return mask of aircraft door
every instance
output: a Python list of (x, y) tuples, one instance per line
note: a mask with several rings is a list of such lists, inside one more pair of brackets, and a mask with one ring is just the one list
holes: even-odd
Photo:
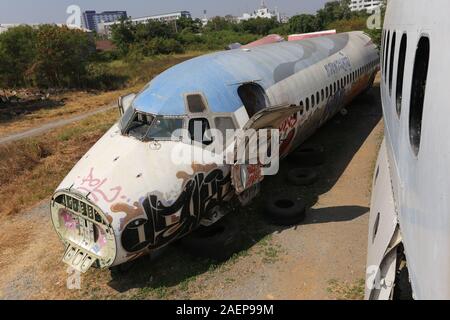
[[(247, 123), (242, 130), (246, 134), (236, 138), (235, 151), (235, 158), (236, 162), (232, 167), (231, 173), (232, 183), (237, 194), (240, 195), (246, 191), (254, 187), (263, 181), (265, 164), (261, 163), (260, 155), (262, 147), (271, 156), (279, 154), (279, 150), (271, 150), (271, 139), (275, 138), (280, 139), (279, 133), (275, 136), (271, 136), (271, 131), (267, 132), (267, 137), (266, 141), (262, 141), (258, 130), (267, 129), (274, 129), (278, 130), (284, 121), (301, 110), (301, 106), (289, 105), (280, 105), (282, 106), (270, 107), (256, 113)], [(279, 161), (278, 158), (273, 160)]]

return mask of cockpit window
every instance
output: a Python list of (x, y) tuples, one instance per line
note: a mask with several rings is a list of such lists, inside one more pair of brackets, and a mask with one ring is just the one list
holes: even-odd
[(128, 126), (127, 131), (128, 135), (132, 136), (138, 139), (143, 139), (146, 135), (152, 125), (154, 118), (153, 116), (145, 114), (140, 113), (136, 113), (130, 125)]
[(127, 126), (131, 120), (134, 115), (135, 110), (133, 107), (129, 107), (125, 112), (119, 122), (119, 127), (121, 130), (124, 135), (126, 130)]
[(188, 109), (190, 113), (202, 113), (206, 111), (206, 106), (202, 96), (199, 94), (191, 94), (186, 96), (187, 101)]
[(157, 117), (148, 131), (146, 135), (146, 140), (151, 140), (170, 139), (175, 131), (183, 128), (183, 119), (177, 118)]
[(120, 128), (123, 135), (131, 136), (140, 140), (171, 140), (175, 131), (183, 128), (183, 117), (158, 116), (137, 112), (132, 108), (128, 108), (119, 123)]

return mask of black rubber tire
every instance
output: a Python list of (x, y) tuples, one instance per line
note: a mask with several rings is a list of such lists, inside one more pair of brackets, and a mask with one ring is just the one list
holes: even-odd
[(282, 195), (268, 197), (266, 201), (264, 213), (268, 220), (273, 224), (280, 226), (291, 226), (296, 225), (300, 223), (305, 220), (306, 214), (306, 204), (303, 200), (295, 199)]
[(201, 227), (195, 231), (180, 240), (180, 244), (186, 251), (192, 255), (217, 261), (224, 261), (230, 258), (235, 253), (238, 251), (241, 237), (237, 223), (234, 219), (224, 218), (213, 225), (208, 227)]
[(288, 179), (289, 183), (295, 186), (308, 186), (314, 184), (318, 179), (318, 174), (315, 170), (308, 168), (299, 168), (289, 171), (288, 175)]
[(313, 167), (322, 165), (325, 162), (324, 149), (322, 146), (314, 145), (305, 145), (295, 150), (291, 156), (291, 158), (298, 166), (303, 167)]
[(115, 266), (110, 268), (110, 272), (112, 280), (113, 279), (119, 279), (127, 275), (134, 266), (135, 265), (135, 261), (128, 261), (130, 262), (126, 262), (120, 265)]

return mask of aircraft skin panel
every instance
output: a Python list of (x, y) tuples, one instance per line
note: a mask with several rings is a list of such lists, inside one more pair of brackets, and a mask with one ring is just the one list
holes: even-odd
[[(416, 299), (450, 299), (450, 259), (448, 253), (450, 249), (450, 203), (448, 197), (450, 193), (450, 168), (448, 164), (450, 157), (450, 149), (448, 117), (449, 90), (446, 86), (450, 72), (450, 62), (448, 58), (450, 50), (450, 21), (447, 16), (450, 11), (450, 2), (443, 0), (410, 0), (406, 1), (392, 0), (388, 4), (384, 28), (385, 33), (396, 34), (396, 47), (394, 55), (392, 89), (389, 82), (390, 66), (387, 62), (387, 69), (382, 72), (381, 90), (385, 125), (387, 150), (393, 187), (393, 194), (399, 217), (399, 224), (413, 292)], [(420, 147), (418, 154), (414, 153), (410, 137), (410, 116), (411, 100), (413, 75), (416, 52), (421, 37), (428, 37), (430, 44), (430, 56), (422, 119)], [(400, 41), (405, 33), (407, 37), (407, 45), (403, 85), (403, 94), (400, 116), (396, 110), (396, 85)], [(384, 54), (389, 60), (390, 56), (388, 49)]]
[[(356, 42), (361, 32), (352, 32), (308, 40), (265, 45), (248, 50), (234, 50), (215, 53), (192, 59), (169, 69), (151, 81), (145, 90), (139, 94), (134, 103), (134, 107), (140, 111), (154, 114), (167, 115), (180, 115), (186, 113), (184, 99), (185, 94), (191, 92), (203, 92), (212, 112), (234, 112), (243, 105), (237, 93), (237, 87), (241, 84), (247, 82), (257, 82), (267, 91), (279, 82), (345, 49), (351, 39)], [(164, 91), (164, 97), (160, 93)]]

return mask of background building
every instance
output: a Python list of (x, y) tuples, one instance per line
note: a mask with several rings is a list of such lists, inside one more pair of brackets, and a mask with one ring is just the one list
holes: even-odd
[(382, 0), (351, 0), (350, 7), (351, 11), (359, 11), (366, 10), (366, 11), (370, 12), (381, 6), (382, 2)]
[(247, 13), (244, 13), (243, 16), (239, 17), (238, 20), (240, 21), (244, 21), (257, 18), (265, 18), (270, 19), (275, 18), (279, 23), (281, 19), (280, 14), (277, 9), (276, 9), (272, 11), (266, 6), (264, 1), (262, 1), (261, 4), (260, 8), (256, 10), (252, 13), (251, 14)]
[[(175, 21), (183, 17), (186, 18), (192, 18), (190, 11), (180, 11), (176, 12), (164, 14), (148, 16), (137, 18), (133, 18), (129, 20), (135, 23), (146, 23), (153, 20), (153, 21), (168, 22)], [(104, 34), (109, 36), (111, 31), (111, 26), (120, 22), (117, 20), (110, 22), (106, 22), (99, 24), (99, 33)]]
[(101, 23), (105, 23), (117, 21), (122, 19), (126, 19), (128, 17), (126, 11), (105, 11), (100, 13), (96, 13), (96, 11), (91, 10), (89, 11), (85, 11), (82, 15), (82, 21), (83, 27), (90, 30), (99, 32), (99, 26)]

